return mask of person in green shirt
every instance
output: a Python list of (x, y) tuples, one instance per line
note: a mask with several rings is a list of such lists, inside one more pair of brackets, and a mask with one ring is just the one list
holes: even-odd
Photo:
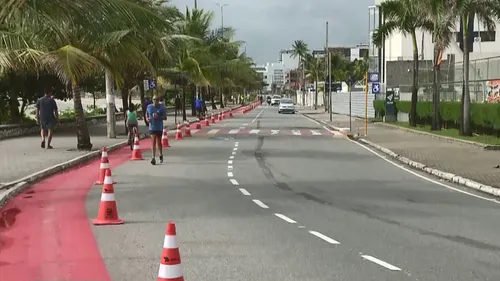
[(128, 140), (131, 140), (132, 135), (134, 132), (134, 128), (138, 129), (137, 111), (136, 113), (135, 108), (133, 104), (130, 104), (129, 110), (127, 110), (127, 118), (126, 123), (128, 130)]

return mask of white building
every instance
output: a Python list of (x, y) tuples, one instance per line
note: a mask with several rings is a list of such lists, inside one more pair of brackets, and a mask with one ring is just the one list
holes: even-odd
[[(375, 5), (369, 7), (369, 25), (370, 47), (369, 54), (372, 60), (371, 66), (373, 71), (379, 71), (381, 75), (381, 82), (385, 82), (387, 77), (387, 61), (398, 61), (413, 60), (411, 37), (403, 35), (401, 32), (394, 32), (390, 37), (386, 39), (384, 47), (379, 50), (372, 43), (372, 36), (374, 31), (382, 21), (379, 15), (378, 7), (384, 0), (374, 0)], [(470, 55), (471, 62), (475, 60), (481, 60), (487, 58), (500, 57), (500, 33), (496, 31), (500, 29), (500, 24), (497, 24), (495, 31), (488, 31), (476, 16), (474, 24), (474, 37), (473, 50)], [(417, 31), (416, 35), (418, 44), (420, 60), (433, 60), (433, 45), (431, 33), (421, 31)], [(500, 70), (495, 70), (496, 73), (492, 73), (492, 67), (487, 65), (485, 61), (485, 67), (471, 63), (471, 77), (482, 73), (482, 78), (488, 80), (500, 75)], [(454, 54), (456, 63), (460, 64), (462, 61), (462, 52), (458, 44), (460, 38), (456, 38), (456, 43), (452, 44), (444, 53), (443, 60), (450, 54)], [(461, 24), (457, 24), (457, 29), (455, 34), (457, 34)], [(500, 79), (499, 76), (494, 78)]]
[(296, 69), (298, 65), (298, 58), (292, 58), (292, 50), (280, 50), (278, 60), (277, 62), (269, 63), (269, 62), (264, 65), (260, 65), (253, 67), (258, 73), (262, 73), (263, 79), (268, 86), (262, 90), (266, 91), (272, 91), (273, 84), (279, 89), (283, 89), (285, 82), (285, 78), (286, 72), (292, 69)]

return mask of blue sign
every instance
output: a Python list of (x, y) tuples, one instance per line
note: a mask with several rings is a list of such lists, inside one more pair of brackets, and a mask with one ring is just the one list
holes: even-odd
[(156, 81), (154, 80), (150, 80), (148, 81), (149, 85), (149, 89), (156, 89)]
[(379, 94), (380, 92), (380, 85), (377, 81), (377, 83), (372, 83), (372, 93), (375, 94)]
[(380, 77), (378, 72), (369, 72), (368, 74), (368, 78), (369, 82), (373, 83), (378, 82), (380, 82)]

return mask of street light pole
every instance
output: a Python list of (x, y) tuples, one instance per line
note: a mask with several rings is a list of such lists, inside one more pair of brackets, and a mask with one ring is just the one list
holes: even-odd
[(224, 7), (228, 6), (228, 4), (226, 4), (216, 3), (216, 5), (220, 7), (221, 15), (221, 33), (223, 37), (224, 35)]
[[(326, 51), (325, 57), (327, 58), (326, 68), (327, 66), (327, 74), (329, 86), (328, 89), (328, 96), (329, 96), (328, 100), (329, 104), (328, 103), (329, 113), (329, 118), (331, 123), (332, 121), (332, 115), (333, 109), (332, 102), (333, 100), (331, 86), (332, 88), (331, 71), (331, 60), (329, 48), (328, 44), (329, 34), (329, 25), (327, 20), (326, 25), (326, 43), (325, 47)], [(325, 85), (326, 83), (326, 78), (325, 80)]]

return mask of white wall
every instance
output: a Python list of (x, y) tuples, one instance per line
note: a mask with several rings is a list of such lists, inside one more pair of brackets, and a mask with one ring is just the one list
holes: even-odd
[[(334, 93), (332, 96), (332, 106), (333, 112), (338, 114), (349, 115), (349, 93), (345, 92), (341, 92), (339, 93)], [(365, 114), (365, 94), (362, 92), (352, 92), (351, 101), (351, 112), (353, 116), (364, 118)], [(375, 111), (373, 107), (373, 101), (376, 95), (370, 94), (368, 96), (368, 118), (372, 118), (375, 117)]]

